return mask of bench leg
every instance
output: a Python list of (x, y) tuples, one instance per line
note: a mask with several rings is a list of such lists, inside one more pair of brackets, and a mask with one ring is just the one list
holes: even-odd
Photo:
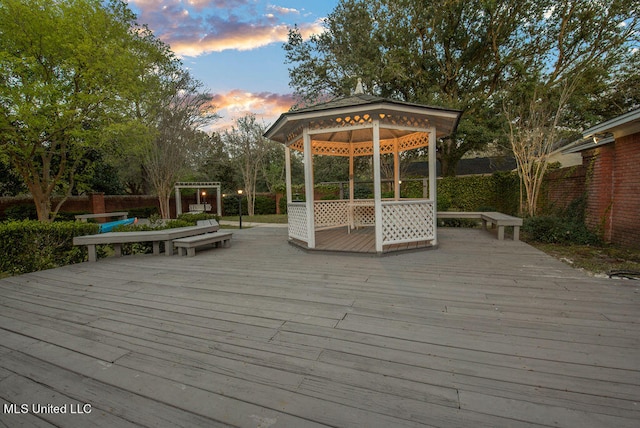
[(482, 226), (483, 230), (487, 230), (487, 221), (484, 219), (482, 219)]
[(114, 249), (115, 257), (121, 257), (122, 255), (122, 244), (116, 243), (113, 244)]
[(153, 248), (153, 255), (159, 255), (160, 253), (160, 242), (158, 241), (154, 241), (152, 242)]
[(173, 254), (173, 241), (171, 240), (167, 240), (169, 241), (164, 241), (165, 243), (165, 255), (168, 256), (172, 256)]
[(498, 226), (498, 240), (504, 240), (504, 231), (505, 227), (503, 226)]
[(187, 255), (188, 257), (192, 257), (195, 256), (195, 247), (190, 247), (192, 248), (187, 248)]
[(186, 249), (182, 247), (179, 247), (177, 248), (179, 256), (185, 256), (186, 254)]
[(97, 260), (96, 245), (94, 244), (89, 244), (88, 246), (87, 244), (88, 254), (88, 261), (91, 262), (96, 262)]
[(514, 241), (518, 241), (519, 239), (519, 226), (514, 226), (513, 229), (513, 239)]

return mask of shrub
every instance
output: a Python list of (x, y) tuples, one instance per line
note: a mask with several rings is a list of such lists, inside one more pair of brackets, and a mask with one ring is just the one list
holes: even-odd
[(446, 209), (465, 211), (497, 211), (507, 214), (516, 215), (518, 211), (519, 199), (519, 185), (518, 176), (511, 172), (498, 172), (488, 176), (444, 177), (438, 181), (438, 199), (439, 205), (438, 210), (445, 210), (440, 204), (441, 200), (447, 200)]
[[(239, 213), (238, 201), (239, 195), (231, 195), (223, 198), (222, 201), (223, 208), (223, 212), (225, 216), (237, 216)], [(245, 197), (242, 197), (242, 211), (243, 215), (247, 215), (247, 201)]]
[(197, 221), (214, 219), (219, 222), (220, 221), (220, 217), (214, 214), (202, 213), (188, 214), (190, 213), (183, 213), (177, 217), (177, 220), (185, 221), (191, 224), (188, 225), (196, 225)]
[(87, 256), (87, 248), (73, 245), (73, 237), (82, 235), (98, 233), (98, 224), (78, 222), (60, 222), (46, 223), (29, 220), (0, 223), (0, 271), (12, 274), (22, 274), (66, 265), (84, 261)]
[(525, 219), (523, 225), (523, 231), (526, 235), (528, 239), (538, 242), (545, 243), (569, 244), (590, 245), (597, 245), (601, 244), (600, 238), (586, 227), (584, 223), (575, 219), (558, 217), (559, 216), (539, 216)]
[(275, 199), (265, 196), (256, 196), (254, 207), (254, 211), (256, 215), (268, 215), (276, 213), (276, 204)]
[(128, 209), (128, 213), (129, 217), (145, 218), (149, 218), (155, 215), (159, 215), (158, 207), (154, 206), (148, 206), (146, 207), (132, 208)]
[(37, 214), (35, 205), (33, 203), (29, 204), (22, 204), (14, 205), (4, 210), (4, 217), (8, 220), (15, 220), (13, 221), (22, 220), (26, 220), (30, 219), (33, 220), (37, 220)]

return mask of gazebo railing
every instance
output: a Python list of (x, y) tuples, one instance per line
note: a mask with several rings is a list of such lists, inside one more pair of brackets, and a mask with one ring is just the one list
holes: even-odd
[[(386, 245), (435, 240), (436, 235), (434, 204), (432, 200), (416, 199), (412, 200), (382, 200), (382, 244)], [(374, 200), (350, 200), (314, 201), (314, 230), (319, 230), (345, 226), (351, 228), (365, 226), (375, 226), (375, 205)], [(295, 202), (288, 204), (288, 229), (289, 237), (309, 243), (309, 237), (306, 202)]]
[(287, 205), (288, 213), (288, 233), (290, 238), (294, 238), (308, 243), (307, 216), (306, 204), (303, 202), (294, 202)]
[(349, 217), (349, 200), (329, 200), (325, 201), (314, 201), (314, 221), (315, 229), (318, 230), (327, 229), (336, 227), (347, 226)]
[(402, 201), (382, 201), (382, 238), (383, 245), (423, 241), (427, 241), (435, 239), (435, 213), (433, 200), (404, 200)]

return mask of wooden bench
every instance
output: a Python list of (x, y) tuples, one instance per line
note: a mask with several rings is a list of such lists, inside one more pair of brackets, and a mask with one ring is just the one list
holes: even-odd
[(195, 256), (195, 248), (211, 244), (215, 244), (218, 248), (221, 244), (226, 247), (230, 246), (231, 244), (232, 233), (207, 233), (199, 235), (182, 238), (173, 240), (174, 247), (178, 248), (178, 253), (182, 256), (186, 255), (189, 256)]
[(108, 212), (110, 213), (105, 213), (85, 214), (75, 215), (75, 219), (83, 222), (87, 222), (87, 219), (108, 218), (116, 217), (120, 220), (128, 219), (128, 212)]
[(115, 255), (118, 257), (122, 255), (122, 244), (127, 243), (148, 242), (152, 242), (154, 255), (160, 255), (160, 242), (164, 242), (165, 246), (165, 254), (169, 256), (173, 255), (173, 240), (180, 238), (208, 233), (215, 232), (219, 229), (218, 223), (214, 221), (213, 223), (169, 229), (146, 231), (118, 232), (111, 232), (99, 234), (78, 236), (73, 238), (73, 245), (86, 245), (88, 248), (88, 258), (91, 263), (97, 261), (96, 245), (107, 244), (113, 244)]
[(491, 225), (498, 228), (498, 240), (504, 240), (504, 227), (513, 227), (513, 240), (519, 240), (519, 229), (523, 222), (522, 218), (512, 216), (497, 212), (455, 212), (443, 211), (437, 213), (437, 219), (444, 219), (452, 218), (461, 219), (477, 219), (482, 220), (483, 225), (483, 229), (487, 230), (487, 224)]

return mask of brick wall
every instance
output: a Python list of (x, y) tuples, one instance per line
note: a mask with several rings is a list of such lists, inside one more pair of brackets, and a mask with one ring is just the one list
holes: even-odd
[(552, 213), (566, 209), (571, 202), (584, 196), (585, 190), (586, 172), (587, 170), (584, 165), (579, 165), (550, 171), (546, 174), (544, 184), (540, 207), (544, 213)]
[(615, 143), (611, 143), (588, 151), (583, 151), (583, 163), (586, 167), (588, 172), (587, 181), (587, 194), (586, 223), (589, 228), (600, 233), (606, 242), (611, 242), (611, 234), (612, 230), (611, 215), (613, 207), (613, 179), (615, 163)]
[(587, 169), (587, 208), (586, 223), (591, 229), (601, 233), (605, 241), (629, 247), (640, 248), (640, 134), (636, 134), (620, 138), (613, 143), (588, 151), (583, 152), (583, 164)]
[(612, 242), (640, 249), (640, 132), (632, 135), (617, 139), (615, 143), (615, 165), (613, 177), (613, 206), (610, 214), (611, 226), (610, 238)]
[[(61, 208), (59, 212), (82, 213), (93, 213), (110, 212), (127, 211), (140, 208), (155, 207), (159, 210), (159, 204), (157, 196), (139, 195), (103, 195), (99, 193), (89, 195), (68, 197)], [(32, 197), (2, 197), (0, 200), (0, 220), (3, 218), (5, 210), (13, 206), (20, 205), (26, 205), (33, 206), (34, 203)], [(182, 202), (183, 212), (188, 210), (189, 204), (193, 204), (197, 201), (195, 196), (182, 196)], [(172, 218), (176, 218), (175, 199), (173, 196), (170, 200), (170, 209)], [(207, 199), (207, 203), (212, 205), (212, 213), (217, 213), (216, 199), (214, 196), (211, 200)], [(54, 199), (54, 205), (59, 201)]]
[(549, 213), (566, 208), (572, 201), (586, 193), (587, 201), (585, 220), (588, 227), (602, 236), (605, 241), (633, 248), (640, 248), (640, 132), (629, 136), (618, 138), (615, 142), (582, 152), (583, 162), (581, 166), (565, 168), (549, 172), (545, 178), (545, 186), (540, 202), (543, 212)]

